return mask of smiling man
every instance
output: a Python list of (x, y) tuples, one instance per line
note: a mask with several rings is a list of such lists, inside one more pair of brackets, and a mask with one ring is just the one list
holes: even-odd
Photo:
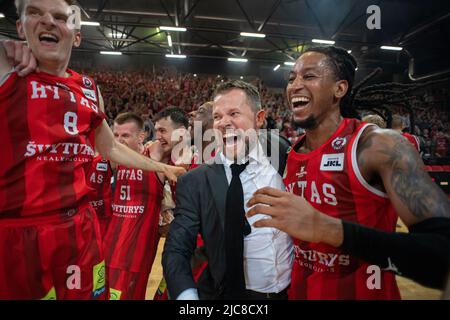
[[(91, 78), (83, 76), (68, 68), (72, 48), (79, 46), (81, 39), (80, 31), (72, 28), (69, 18), (72, 13), (71, 0), (18, 0), (16, 4), (19, 17), (16, 25), (19, 37), (27, 41), (28, 47), (17, 41), (0, 41), (0, 143), (2, 147), (0, 164), (0, 299), (103, 299), (105, 295), (105, 272), (99, 227), (95, 211), (88, 202), (89, 189), (86, 183), (85, 169), (92, 162), (95, 146), (104, 158), (125, 165), (164, 173), (173, 180), (185, 170), (155, 162), (116, 142), (100, 108), (100, 94)], [(14, 68), (13, 62), (21, 59), (23, 64)], [(40, 73), (32, 72), (37, 65)]]
[[(104, 241), (104, 247), (107, 275), (110, 291), (110, 299), (144, 300), (148, 279), (157, 250), (159, 240), (158, 225), (162, 199), (164, 182), (163, 177), (158, 177), (158, 173), (139, 170), (119, 165), (116, 169), (116, 184), (112, 206), (112, 217)], [(144, 120), (135, 113), (127, 112), (118, 115), (114, 120), (113, 131), (115, 139), (122, 144), (141, 154), (144, 150)]]
[[(257, 130), (262, 127), (265, 119), (265, 112), (262, 108), (259, 93), (254, 86), (242, 81), (237, 80), (222, 84), (215, 90), (213, 104), (213, 126), (217, 133), (216, 141), (222, 148), (210, 162), (188, 172), (177, 184), (175, 216), (167, 237), (163, 254), (163, 266), (170, 297), (178, 299), (257, 299), (287, 299), (287, 289), (289, 285), (293, 254), (291, 237), (275, 228), (253, 229), (245, 218), (244, 204), (259, 187), (271, 186), (280, 190), (284, 189), (281, 177), (264, 153), (258, 139)], [(198, 289), (193, 277), (190, 261), (199, 231), (204, 241), (205, 252), (209, 264), (198, 280)], [(265, 218), (264, 214), (252, 219)], [(284, 154), (288, 148), (280, 148)]]
[[(264, 213), (272, 217), (255, 222), (256, 227), (275, 227), (286, 232), (295, 238), (295, 259), (289, 296), (292, 299), (400, 299), (393, 271), (402, 272), (419, 279), (431, 279), (434, 286), (443, 287), (443, 279), (448, 271), (449, 259), (450, 201), (423, 169), (423, 164), (418, 153), (409, 142), (394, 130), (383, 130), (372, 124), (363, 122), (349, 116), (352, 112), (351, 93), (355, 75), (356, 61), (345, 49), (333, 47), (308, 48), (298, 59), (290, 74), (286, 91), (295, 124), (307, 130), (289, 153), (285, 181), (289, 193), (267, 187), (257, 191), (248, 204), (251, 208), (247, 216)], [(410, 229), (411, 234), (394, 234), (398, 215)], [(378, 264), (378, 272), (374, 272), (371, 264)]]

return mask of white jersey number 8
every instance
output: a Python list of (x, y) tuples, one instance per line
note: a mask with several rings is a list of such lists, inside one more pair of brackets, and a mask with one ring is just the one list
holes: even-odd
[(78, 134), (77, 123), (77, 114), (73, 112), (66, 112), (64, 116), (64, 127), (66, 132), (71, 135), (74, 135)]

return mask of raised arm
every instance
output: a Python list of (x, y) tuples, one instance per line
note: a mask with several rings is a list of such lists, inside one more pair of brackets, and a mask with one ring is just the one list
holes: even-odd
[(124, 166), (149, 171), (153, 171), (162, 173), (172, 182), (177, 182), (177, 177), (186, 172), (186, 170), (182, 168), (171, 166), (152, 160), (115, 141), (114, 136), (105, 119), (103, 120), (100, 126), (96, 129), (95, 134), (96, 148), (103, 158)]

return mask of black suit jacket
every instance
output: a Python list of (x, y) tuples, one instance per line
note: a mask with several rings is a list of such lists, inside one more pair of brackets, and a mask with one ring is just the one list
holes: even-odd
[[(218, 163), (204, 164), (180, 177), (177, 183), (175, 216), (166, 239), (162, 260), (164, 275), (167, 283), (169, 295), (174, 299), (187, 288), (198, 288), (192, 277), (190, 261), (196, 245), (197, 234), (200, 232), (204, 241), (206, 254), (208, 259), (208, 267), (202, 275), (198, 286), (200, 299), (213, 299), (220, 298), (224, 290), (225, 258), (224, 236), (225, 206), (228, 184), (223, 165)], [(268, 140), (272, 143), (278, 145), (278, 152), (274, 154), (270, 152), (265, 152), (274, 163), (280, 162), (278, 173), (282, 174), (284, 170), (287, 151), (290, 144), (275, 134), (270, 134)]]

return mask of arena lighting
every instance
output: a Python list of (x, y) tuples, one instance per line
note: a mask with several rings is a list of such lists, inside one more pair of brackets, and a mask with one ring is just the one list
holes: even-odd
[(252, 37), (261, 38), (265, 38), (266, 36), (265, 34), (257, 33), (241, 32), (240, 35), (244, 37)]
[(335, 43), (335, 41), (329, 40), (316, 39), (312, 39), (312, 42), (315, 43), (325, 44), (334, 45)]
[(2, 13), (0, 13), (0, 18), (4, 18), (6, 16)]
[(122, 38), (125, 34), (124, 34), (120, 32), (114, 33), (110, 32), (109, 34), (108, 32), (109, 37), (113, 37), (120, 38), (118, 37)]
[(116, 51), (100, 51), (100, 54), (107, 55), (122, 55), (122, 52)]
[(279, 64), (277, 65), (273, 68), (273, 71), (277, 71), (280, 67), (282, 65)]
[(174, 54), (166, 54), (165, 56), (169, 58), (173, 58), (184, 59), (186, 58), (186, 55)]
[(242, 76), (240, 76), (241, 81), (244, 77)]
[(197, 74), (192, 75), (195, 77), (197, 77)]
[(352, 50), (347, 50), (348, 53), (351, 54)]
[(170, 33), (167, 37), (168, 44), (171, 48), (173, 44), (172, 43), (172, 39)]
[(295, 64), (296, 63), (291, 61), (288, 61), (284, 62), (284, 65), (290, 66), (294, 66)]
[(404, 48), (401, 47), (391, 46), (381, 46), (380, 48), (384, 50), (400, 51)]
[(83, 21), (82, 20), (81, 25), (92, 26), (100, 26), (100, 23), (99, 22), (89, 21)]
[(183, 32), (187, 31), (187, 29), (183, 27), (176, 27), (164, 26), (160, 26), (159, 28), (160, 30), (169, 31), (176, 31)]
[(228, 57), (228, 61), (235, 62), (244, 62), (242, 63), (248, 62), (248, 59), (242, 58), (234, 58), (230, 57), (229, 59)]

